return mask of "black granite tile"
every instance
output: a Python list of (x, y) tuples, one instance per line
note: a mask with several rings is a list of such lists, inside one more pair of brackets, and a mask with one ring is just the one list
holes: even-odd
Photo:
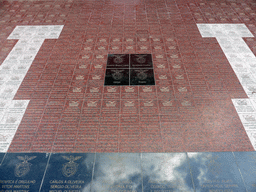
[(242, 175), (243, 178), (248, 192), (255, 192), (256, 190), (256, 152), (234, 152), (235, 158)]
[(188, 160), (186, 153), (142, 153), (142, 162), (143, 184), (143, 188), (145, 192), (160, 192), (169, 191), (190, 192), (194, 192), (194, 189), (191, 175), (189, 167)]
[(128, 70), (129, 66), (129, 54), (109, 54), (108, 57), (107, 64), (107, 68), (127, 68)]
[(216, 192), (214, 191), (223, 192), (245, 192), (246, 190), (244, 184), (234, 157), (232, 152), (223, 152), (211, 153), (205, 152), (207, 153), (188, 153), (189, 161), (193, 177), (193, 181), (195, 185), (196, 191), (205, 192)]
[(45, 171), (49, 156), (49, 154), (41, 153), (7, 153), (1, 166), (0, 167), (0, 188), (4, 191), (20, 191), (32, 192), (39, 191), (40, 186), (42, 182), (43, 176)]
[(131, 69), (130, 72), (130, 85), (155, 85), (155, 82), (153, 69)]
[(2, 162), (6, 153), (0, 153), (0, 166)]
[(84, 192), (90, 191), (90, 185), (92, 178), (92, 173), (95, 154), (91, 153), (79, 154), (81, 153), (71, 153), (73, 154), (65, 153), (58, 153), (54, 154), (51, 154), (50, 160), (47, 169), (43, 184), (40, 192), (47, 192), (52, 191), (50, 192), (78, 191), (86, 191)]
[(106, 69), (106, 73), (104, 86), (105, 85), (129, 85), (129, 69)]
[(91, 192), (98, 192), (103, 191), (110, 192), (114, 192), (118, 191), (123, 192), (142, 192), (142, 185), (141, 168), (140, 153), (101, 153), (96, 155), (96, 158)]
[(131, 54), (130, 57), (130, 68), (153, 68), (153, 65), (152, 58), (151, 54)]

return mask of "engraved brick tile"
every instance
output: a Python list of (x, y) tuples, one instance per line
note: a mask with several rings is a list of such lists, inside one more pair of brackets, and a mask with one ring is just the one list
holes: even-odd
[[(128, 152), (173, 152), (196, 151), (244, 151), (253, 150), (245, 130), (231, 99), (248, 97), (237, 77), (235, 68), (239, 67), (239, 72), (245, 70), (240, 64), (249, 61), (249, 57), (241, 62), (233, 57), (229, 60), (236, 61), (236, 66), (232, 67), (216, 38), (203, 38), (196, 24), (201, 23), (215, 24), (228, 23), (244, 23), (255, 37), (255, 23), (253, 11), (254, 6), (251, 0), (245, 4), (232, 3), (225, 1), (221, 3), (213, 2), (190, 3), (185, 6), (184, 2), (180, 1), (166, 7), (162, 2), (142, 2), (136, 5), (136, 14), (142, 8), (143, 15), (134, 15), (134, 10), (129, 8), (135, 5), (133, 1), (119, 3), (125, 7), (125, 15), (116, 14), (120, 9), (113, 10), (114, 18), (106, 14), (116, 2), (112, 2), (106, 10), (98, 10), (99, 2), (80, 2), (78, 6), (86, 11), (75, 11), (77, 3), (61, 2), (40, 2), (42, 3), (28, 2), (4, 3), (2, 12), (0, 40), (1, 50), (0, 63), (1, 65), (18, 41), (14, 39), (7, 39), (16, 25), (65, 25), (58, 39), (45, 39), (13, 100), (30, 100), (27, 108), (9, 150), (9, 152)], [(144, 86), (140, 85), (132, 86), (104, 86), (104, 82), (107, 65), (108, 54), (152, 54), (155, 81), (156, 85)], [(247, 37), (243, 39), (255, 55), (255, 43), (253, 37)], [(26, 68), (22, 65), (12, 70), (16, 73), (24, 72)], [(155, 11), (161, 13), (158, 17), (151, 13)], [(171, 20), (166, 12), (173, 13)], [(34, 51), (28, 48), (27, 54)], [(101, 17), (94, 18), (100, 12)], [(3, 81), (0, 74), (0, 86)], [(222, 14), (218, 13), (221, 7)], [(253, 64), (247, 66), (254, 68)]]

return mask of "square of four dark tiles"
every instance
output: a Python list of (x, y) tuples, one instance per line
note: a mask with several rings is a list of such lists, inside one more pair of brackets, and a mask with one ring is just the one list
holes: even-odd
[(152, 58), (151, 54), (109, 54), (108, 56), (106, 72), (104, 85), (109, 85), (113, 86), (114, 85), (118, 86), (133, 85), (155, 85), (155, 81), (154, 77), (153, 66)]

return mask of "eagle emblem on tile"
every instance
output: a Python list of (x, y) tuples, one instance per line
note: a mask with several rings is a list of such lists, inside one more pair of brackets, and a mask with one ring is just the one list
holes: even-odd
[(144, 87), (143, 90), (145, 92), (152, 92), (153, 91), (151, 87)]
[(160, 90), (162, 92), (169, 92), (170, 91), (168, 87), (161, 87)]
[(123, 78), (123, 74), (121, 73), (125, 70), (112, 70), (110, 71), (115, 72), (111, 74), (113, 78), (113, 79), (117, 80), (121, 80)]
[(125, 55), (124, 54), (122, 55), (114, 55), (115, 58), (113, 59), (114, 63), (120, 64), (121, 63), (125, 60), (123, 58)]
[(134, 92), (135, 91), (133, 87), (126, 87), (125, 90), (127, 92)]
[(117, 91), (116, 87), (110, 87), (106, 90), (109, 92), (116, 92)]
[(68, 162), (64, 164), (63, 164), (62, 168), (62, 172), (64, 176), (69, 177), (70, 177), (76, 174), (77, 170), (78, 170), (78, 166), (79, 164), (74, 161), (81, 159), (80, 158), (83, 156), (77, 156), (75, 157), (71, 155), (69, 156), (61, 156), (66, 160), (70, 162)]
[(139, 78), (137, 79), (144, 80), (147, 78), (147, 74), (145, 72), (149, 71), (147, 70), (136, 70), (134, 71), (139, 72), (135, 75)]
[(28, 157), (26, 154), (23, 158), (23, 156), (17, 156), (17, 158), (23, 162), (16, 164), (15, 171), (14, 169), (14, 173), (16, 177), (20, 177), (24, 176), (29, 173), (30, 169), (30, 168), (32, 164), (28, 162), (28, 161), (32, 160), (36, 158), (36, 156), (34, 156)]
[(100, 89), (98, 87), (94, 87), (90, 89), (91, 94), (92, 93), (99, 92)]
[(137, 58), (136, 59), (137, 62), (142, 64), (143, 63), (147, 62), (146, 61), (146, 58), (144, 58), (148, 55), (136, 55)]
[(127, 101), (124, 105), (127, 107), (133, 107), (135, 105), (133, 101)]

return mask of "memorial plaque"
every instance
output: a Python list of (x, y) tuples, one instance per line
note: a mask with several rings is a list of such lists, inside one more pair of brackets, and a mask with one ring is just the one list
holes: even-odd
[[(107, 66), (104, 85), (106, 86), (111, 85), (121, 86), (124, 85), (155, 85), (155, 82), (153, 68), (152, 58), (151, 54), (130, 54), (132, 55), (126, 54), (109, 54), (108, 57)], [(166, 76), (166, 74), (163, 75)]]
[(120, 100), (103, 100), (102, 102), (102, 106), (101, 113), (104, 114), (118, 114), (120, 109)]
[(234, 152), (234, 155), (237, 163), (240, 170), (246, 186), (248, 192), (252, 192), (256, 191), (256, 153), (254, 152)]
[(139, 99), (144, 99), (142, 100), (147, 99), (157, 99), (156, 91), (155, 86), (140, 86), (139, 89)]
[(4, 191), (21, 191), (32, 192), (39, 191), (48, 160), (50, 155), (47, 153), (7, 153), (0, 167), (0, 188)]
[(56, 191), (61, 192), (72, 191), (81, 192), (85, 192), (90, 191), (90, 185), (92, 178), (92, 172), (95, 155), (91, 153), (67, 153), (57, 154), (52, 153), (50, 158), (43, 184), (40, 192), (54, 192)]
[(153, 69), (131, 69), (130, 72), (130, 85), (155, 85), (155, 82)]
[(129, 55), (127, 54), (109, 54), (108, 56), (107, 67), (108, 69), (113, 68), (124, 68), (122, 69), (126, 68), (129, 69)]
[(0, 165), (1, 165), (3, 160), (6, 153), (0, 153)]
[(137, 192), (142, 192), (142, 184), (140, 154), (138, 153), (102, 153), (96, 155), (94, 173), (91, 192), (107, 191), (110, 192), (122, 191)]
[(90, 82), (90, 83), (87, 87), (85, 94), (85, 98), (97, 99), (101, 99), (102, 97), (103, 87), (101, 86), (96, 85), (98, 84), (92, 84), (92, 82)]
[(120, 87), (116, 86), (108, 86), (104, 88), (103, 100), (104, 99), (120, 99)]
[(138, 105), (138, 101), (136, 100), (121, 100), (121, 113), (124, 114), (138, 114), (138, 110), (139, 106)]
[(123, 86), (125, 87), (121, 87), (121, 99), (138, 99), (138, 87), (132, 86)]
[(246, 191), (242, 178), (234, 158), (232, 152), (204, 153), (198, 153), (188, 153), (189, 161), (191, 170), (193, 177), (193, 181), (195, 185), (196, 191), (207, 192), (223, 191), (224, 192), (239, 192)]
[(142, 165), (143, 183), (143, 187), (144, 191), (157, 192), (171, 191), (188, 192), (194, 192), (194, 188), (193, 186), (192, 179), (189, 167), (188, 160), (186, 153), (142, 153)]
[(105, 85), (129, 85), (129, 69), (106, 69), (106, 73), (104, 86)]
[(130, 57), (130, 68), (153, 68), (153, 65), (152, 58), (151, 54), (131, 54)]

